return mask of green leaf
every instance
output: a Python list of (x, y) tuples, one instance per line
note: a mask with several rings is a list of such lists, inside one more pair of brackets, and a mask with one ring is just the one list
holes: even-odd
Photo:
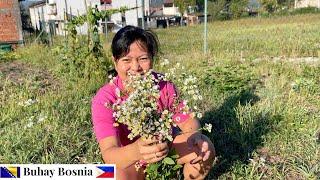
[(166, 164), (172, 165), (176, 163), (173, 161), (174, 160), (169, 157), (167, 157), (163, 159), (162, 162)]
[(154, 164), (149, 164), (148, 168), (147, 166), (147, 171), (150, 172), (157, 171), (157, 170), (159, 166), (159, 164), (157, 163), (152, 163)]
[(179, 157), (179, 155), (178, 154), (170, 156), (172, 159), (178, 159)]
[(173, 167), (173, 171), (177, 170), (183, 167), (182, 165), (178, 164), (177, 164)]

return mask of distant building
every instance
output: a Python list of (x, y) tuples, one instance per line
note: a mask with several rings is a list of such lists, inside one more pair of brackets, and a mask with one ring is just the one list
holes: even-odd
[(295, 8), (299, 8), (310, 7), (315, 7), (320, 8), (320, 0), (295, 0)]
[(29, 7), (34, 4), (43, 0), (19, 0), (20, 5), (21, 17), (22, 25), (23, 35), (25, 35), (27, 33), (33, 33), (34, 31), (34, 29), (33, 29), (30, 17)]
[[(116, 30), (126, 25), (130, 25), (142, 27), (160, 27), (158, 26), (166, 27), (173, 21), (181, 21), (177, 18), (181, 16), (173, 0), (101, 0), (38, 0), (30, 5), (29, 6), (29, 10), (31, 22), (34, 29), (40, 31), (44, 30), (51, 33), (51, 34), (64, 35), (65, 24), (66, 20), (76, 16), (78, 16), (86, 14), (86, 6), (96, 7), (100, 10), (117, 9), (124, 6), (130, 9), (123, 13), (118, 13), (111, 15), (110, 19), (102, 20), (99, 23), (99, 28), (100, 32), (106, 32), (106, 26), (110, 30), (111, 28)], [(82, 26), (77, 28), (78, 33), (82, 34), (86, 34), (88, 29), (87, 25), (85, 24)]]
[(23, 39), (21, 23), (20, 11), (19, 4), (18, 0), (0, 0), (0, 44), (11, 44), (15, 45), (23, 43)]
[[(145, 24), (146, 26), (146, 21), (145, 17), (147, 16), (149, 12), (150, 2), (149, 0), (144, 0), (144, 6), (142, 6), (142, 0), (114, 0), (112, 3), (112, 8), (119, 8), (125, 6), (130, 9), (123, 14), (119, 13), (117, 13), (111, 16), (111, 20), (118, 24), (123, 25), (121, 26), (128, 25), (138, 26), (142, 27), (142, 22), (144, 26)], [(143, 10), (144, 7), (144, 12)]]
[[(132, 9), (123, 14), (120, 13), (112, 15), (111, 20), (118, 24), (122, 25), (127, 25), (142, 26), (142, 23), (144, 23), (144, 27), (151, 28), (161, 27), (165, 27), (169, 26), (170, 22), (174, 21), (180, 21), (179, 19), (181, 16), (178, 7), (176, 7), (173, 0), (117, 0), (112, 2), (112, 8), (118, 8), (122, 6), (125, 6)], [(144, 6), (142, 6), (142, 2), (144, 2)]]
[(166, 16), (181, 16), (180, 12), (179, 11), (178, 7), (175, 6), (174, 1), (175, 0), (164, 0), (163, 7), (163, 15)]
[[(64, 35), (65, 23), (67, 20), (75, 16), (78, 16), (86, 14), (86, 6), (96, 7), (100, 10), (106, 10), (111, 8), (110, 0), (52, 0), (44, 0), (33, 4), (29, 8), (30, 16), (33, 28), (39, 30), (44, 30), (53, 34)], [(86, 34), (88, 29), (87, 25), (85, 24), (77, 29), (80, 34)], [(102, 32), (102, 28), (101, 29)]]

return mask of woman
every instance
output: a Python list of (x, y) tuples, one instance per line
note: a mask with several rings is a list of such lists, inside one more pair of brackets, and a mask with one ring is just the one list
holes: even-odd
[[(117, 90), (124, 90), (124, 84), (128, 77), (128, 73), (133, 74), (141, 74), (153, 68), (153, 59), (156, 55), (158, 51), (158, 40), (154, 34), (137, 27), (127, 26), (117, 32), (112, 42), (112, 47), (113, 60), (117, 76), (113, 81), (113, 83), (109, 83), (103, 86), (97, 93), (92, 101), (92, 117), (94, 130), (102, 155), (104, 162), (110, 164), (116, 164), (117, 170), (117, 179), (124, 180), (144, 179), (144, 174), (142, 170), (136, 171), (134, 167), (135, 163), (142, 160), (148, 163), (152, 163), (157, 162), (165, 158), (169, 151), (169, 146), (167, 142), (159, 143), (155, 143), (159, 140), (144, 140), (139, 137), (130, 141), (127, 136), (130, 132), (124, 124), (114, 128), (113, 110), (105, 106), (105, 104), (113, 104), (117, 99)], [(200, 125), (198, 121), (190, 116), (176, 111), (175, 117), (179, 117), (179, 122), (176, 122), (182, 133), (175, 137), (171, 148), (175, 148), (179, 156), (178, 163), (185, 165), (183, 171), (185, 179), (203, 179), (208, 173), (212, 165), (215, 154), (214, 148), (212, 142), (205, 136), (198, 132)], [(174, 102), (176, 92), (173, 84), (165, 81), (160, 88), (160, 93), (159, 104), (162, 104), (162, 109), (170, 109)], [(125, 98), (121, 100), (125, 101)]]

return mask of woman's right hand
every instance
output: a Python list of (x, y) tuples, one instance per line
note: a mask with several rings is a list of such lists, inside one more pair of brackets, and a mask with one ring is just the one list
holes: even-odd
[(143, 160), (150, 164), (151, 163), (157, 162), (161, 160), (166, 157), (169, 151), (169, 147), (167, 141), (161, 142), (159, 142), (159, 140), (155, 138), (153, 139), (149, 139), (145, 140), (145, 139), (140, 138), (136, 141), (140, 155), (140, 160)]

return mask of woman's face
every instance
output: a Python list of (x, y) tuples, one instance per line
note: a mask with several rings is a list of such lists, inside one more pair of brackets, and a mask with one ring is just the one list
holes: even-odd
[(113, 58), (115, 66), (115, 68), (119, 76), (122, 80), (126, 80), (128, 77), (128, 73), (135, 75), (136, 74), (142, 74), (146, 71), (150, 70), (152, 67), (152, 62), (151, 58), (148, 53), (146, 48), (143, 47), (139, 42), (135, 41), (129, 47), (129, 53), (123, 57), (122, 57), (117, 60)]

